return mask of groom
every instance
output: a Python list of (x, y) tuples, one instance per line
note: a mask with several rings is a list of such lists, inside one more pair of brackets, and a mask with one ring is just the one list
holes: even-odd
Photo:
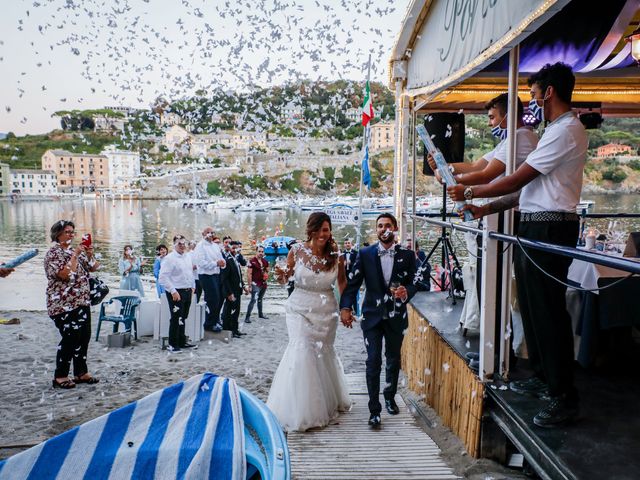
[(386, 385), (383, 391), (386, 409), (390, 415), (398, 415), (399, 409), (394, 399), (396, 393), (401, 360), (401, 348), (404, 332), (408, 326), (406, 303), (416, 292), (414, 281), (416, 272), (415, 263), (415, 254), (411, 251), (395, 245), (394, 232), (398, 230), (396, 218), (389, 213), (382, 213), (376, 220), (376, 232), (379, 242), (360, 250), (346, 288), (340, 299), (340, 315), (342, 323), (350, 329), (354, 320), (351, 307), (354, 303), (361, 284), (365, 282), (366, 291), (362, 311), (362, 328), (367, 351), (366, 372), (370, 417), (368, 422), (371, 427), (379, 427), (380, 422), (381, 405), (379, 399), (383, 338), (385, 343), (386, 369)]

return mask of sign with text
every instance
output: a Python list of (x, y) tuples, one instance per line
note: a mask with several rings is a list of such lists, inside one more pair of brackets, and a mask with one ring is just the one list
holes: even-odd
[(358, 220), (358, 209), (348, 205), (338, 204), (334, 204), (336, 205), (331, 205), (324, 209), (325, 213), (326, 213), (330, 216), (332, 223), (341, 224), (353, 225), (357, 224)]
[(541, 17), (546, 10), (551, 14), (564, 6), (569, 0), (434, 0), (427, 18), (420, 30), (407, 66), (407, 90), (427, 89), (431, 86), (445, 88), (451, 82), (455, 82), (455, 77), (473, 65), (475, 70), (483, 67), (482, 63), (490, 63), (491, 57), (485, 58), (483, 54), (495, 45), (501, 48), (492, 56), (505, 54), (508, 43), (532, 31), (530, 22), (543, 21)]

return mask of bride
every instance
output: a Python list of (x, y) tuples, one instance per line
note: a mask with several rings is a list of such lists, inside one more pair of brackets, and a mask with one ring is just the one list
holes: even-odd
[(314, 212), (309, 217), (306, 227), (307, 239), (305, 243), (294, 245), (288, 255), (286, 268), (276, 267), (276, 274), (281, 284), (293, 276), (296, 287), (286, 303), (286, 319), (289, 342), (273, 380), (267, 403), (278, 419), (285, 431), (304, 431), (311, 428), (325, 426), (341, 412), (350, 409), (350, 401), (343, 368), (333, 346), (339, 317), (333, 286), (337, 279), (340, 293), (345, 289), (347, 283), (343, 258), (339, 255), (337, 246), (331, 235), (331, 221), (329, 216), (322, 212)]

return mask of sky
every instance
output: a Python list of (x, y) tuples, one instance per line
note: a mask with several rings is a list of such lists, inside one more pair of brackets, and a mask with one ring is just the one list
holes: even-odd
[(54, 111), (119, 106), (146, 108), (159, 96), (176, 99), (193, 94), (197, 89), (248, 91), (253, 86), (277, 85), (301, 79), (320, 80), (348, 79), (365, 80), (369, 53), (372, 57), (371, 80), (386, 82), (389, 56), (410, 0), (28, 0), (1, 0), (0, 32), (0, 132), (13, 132), (17, 135), (43, 133), (59, 127), (59, 120), (51, 117)]

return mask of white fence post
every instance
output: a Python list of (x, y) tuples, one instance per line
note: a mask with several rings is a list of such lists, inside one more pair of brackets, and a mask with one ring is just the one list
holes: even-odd
[(480, 303), (480, 343), (479, 347), (481, 379), (485, 381), (491, 379), (494, 372), (496, 339), (495, 338), (496, 311), (497, 273), (497, 260), (498, 256), (497, 241), (489, 237), (488, 232), (497, 230), (498, 220), (498, 213), (484, 217), (483, 223), (482, 270), (482, 281)]

